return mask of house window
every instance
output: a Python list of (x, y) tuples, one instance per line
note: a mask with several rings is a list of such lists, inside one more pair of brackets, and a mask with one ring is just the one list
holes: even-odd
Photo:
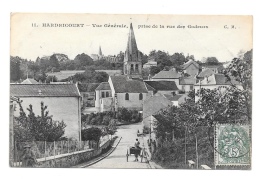
[(102, 98), (105, 98), (105, 92), (102, 92)]
[(138, 64), (135, 65), (135, 70), (138, 71)]
[(129, 94), (127, 92), (125, 95), (125, 100), (129, 100)]
[(141, 92), (139, 95), (139, 100), (142, 100), (143, 98), (143, 94)]
[(109, 97), (109, 92), (106, 92), (106, 97)]
[(194, 89), (192, 84), (191, 86), (190, 84), (190, 90), (193, 90)]
[(134, 69), (134, 65), (132, 63), (131, 65), (131, 71), (135, 70)]

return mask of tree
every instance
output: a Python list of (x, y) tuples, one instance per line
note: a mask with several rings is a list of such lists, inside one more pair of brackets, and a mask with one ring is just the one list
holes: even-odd
[(13, 82), (20, 80), (22, 77), (22, 73), (20, 68), (20, 64), (21, 62), (19, 57), (10, 57), (10, 77), (11, 81), (15, 81)]
[(50, 66), (52, 67), (56, 67), (54, 68), (59, 69), (60, 66), (59, 61), (56, 55), (57, 54), (53, 54), (54, 55), (51, 55), (49, 60), (50, 62)]
[(110, 136), (111, 134), (111, 139), (113, 134), (114, 135), (117, 131), (117, 123), (116, 119), (111, 119), (113, 120), (110, 120), (108, 127), (108, 131), (107, 132)]
[(150, 67), (150, 74), (153, 76), (161, 71), (159, 67), (155, 66), (151, 66), (153, 67)]
[(93, 64), (93, 59), (91, 57), (84, 53), (80, 54), (79, 54), (75, 57), (74, 61), (76, 65), (77, 68), (88, 66)]
[(211, 65), (216, 65), (220, 64), (217, 58), (215, 57), (208, 57), (205, 62), (206, 64)]
[(46, 81), (46, 83), (55, 82), (59, 81), (58, 80), (56, 76), (47, 76)]
[(182, 53), (174, 53), (170, 58), (170, 59), (172, 63), (175, 68), (178, 68), (190, 59), (186, 58), (185, 57)]
[(59, 140), (64, 137), (65, 130), (66, 124), (62, 121), (54, 121), (47, 110), (47, 105), (46, 107), (42, 101), (41, 104), (41, 115), (36, 116), (34, 112), (33, 111), (33, 106), (31, 105), (30, 104), (28, 109), (27, 107), (28, 115), (25, 113), (21, 104), (23, 102), (19, 102), (20, 112), (20, 116), (15, 118), (15, 125), (14, 130), (15, 136), (15, 140), (20, 142), (31, 141), (35, 140), (38, 141), (46, 141), (50, 142)]

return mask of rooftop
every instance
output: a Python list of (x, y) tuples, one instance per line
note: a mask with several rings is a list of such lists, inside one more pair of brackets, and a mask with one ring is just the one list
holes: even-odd
[(178, 90), (178, 87), (177, 87), (175, 82), (173, 81), (143, 81), (147, 84), (145, 85), (148, 86), (147, 88), (151, 89), (149, 90), (153, 89), (157, 91), (173, 91)]
[(101, 84), (99, 83), (79, 83), (78, 86), (79, 91), (82, 92), (95, 92), (95, 89)]
[(116, 93), (146, 93), (148, 92), (146, 87), (143, 81), (131, 79), (128, 79), (128, 77), (123, 75), (118, 75), (120, 76), (110, 76), (114, 89)]
[(100, 85), (94, 90), (111, 90), (110, 86), (108, 82), (104, 82), (100, 83)]
[(181, 77), (179, 82), (181, 86), (182, 85), (192, 85), (196, 84), (196, 78), (192, 77)]
[(208, 68), (205, 69), (204, 68), (198, 76), (199, 77), (206, 77), (210, 76), (215, 73), (215, 72)]
[[(223, 75), (225, 74), (214, 74), (210, 76), (201, 81), (201, 84), (200, 85), (233, 85), (231, 84), (235, 85), (239, 85), (241, 84), (237, 81), (231, 78), (231, 82), (226, 80), (228, 79)], [(199, 85), (200, 84), (198, 83), (195, 85)]]
[(23, 84), (37, 84), (39, 83), (35, 80), (31, 78), (27, 78), (27, 79), (20, 83)]
[(150, 117), (148, 116), (154, 115), (160, 111), (160, 110), (172, 105), (171, 101), (168, 100), (168, 99), (161, 95), (157, 95), (159, 96), (153, 96), (146, 100), (145, 101), (143, 107), (143, 118)]
[(183, 68), (181, 69), (186, 69), (187, 68), (192, 64), (198, 68), (199, 68), (199, 64), (192, 60), (189, 60), (189, 61), (185, 63), (181, 66)]
[(79, 97), (80, 95), (78, 89), (75, 84), (11, 84), (10, 87), (10, 94), (11, 96), (20, 97)]
[(168, 100), (173, 101), (178, 101), (183, 95), (187, 96), (184, 94), (178, 94), (174, 95), (164, 94), (164, 95)]
[(173, 68), (168, 71), (165, 70), (161, 71), (158, 73), (153, 77), (151, 78), (156, 79), (170, 79), (168, 78), (176, 79), (182, 76), (181, 75), (181, 74), (177, 72), (175, 68)]

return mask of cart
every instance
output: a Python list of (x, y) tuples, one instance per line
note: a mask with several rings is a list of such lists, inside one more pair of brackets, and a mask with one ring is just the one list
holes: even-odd
[(128, 158), (131, 154), (140, 156), (141, 151), (141, 147), (140, 149), (133, 147), (131, 147), (127, 149), (127, 154), (126, 155), (127, 161), (128, 163)]

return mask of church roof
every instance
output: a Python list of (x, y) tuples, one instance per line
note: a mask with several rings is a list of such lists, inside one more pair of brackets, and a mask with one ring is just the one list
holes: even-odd
[(11, 84), (10, 87), (10, 94), (11, 96), (20, 97), (79, 97), (80, 95), (77, 86), (74, 84)]
[(37, 84), (39, 83), (35, 80), (31, 78), (28, 78), (21, 83), (22, 84)]
[(136, 41), (133, 29), (132, 22), (130, 25), (130, 28), (128, 36), (127, 48), (126, 48), (124, 61), (126, 62), (127, 61), (138, 61), (140, 60), (139, 56), (139, 52), (138, 50)]
[(147, 89), (144, 82), (140, 80), (128, 79), (128, 77), (124, 75), (120, 75), (118, 76), (110, 76), (115, 92), (116, 93), (148, 93)]
[(145, 83), (149, 85), (151, 87), (157, 91), (173, 91), (178, 90), (178, 86), (177, 88), (175, 81), (145, 81)]
[(158, 73), (153, 77), (151, 78), (156, 79), (177, 79), (182, 76), (181, 75), (181, 74), (177, 72), (175, 68), (173, 68), (168, 71), (163, 70)]
[(95, 89), (98, 90), (111, 90), (110, 86), (108, 82), (104, 82), (100, 83), (100, 85)]

